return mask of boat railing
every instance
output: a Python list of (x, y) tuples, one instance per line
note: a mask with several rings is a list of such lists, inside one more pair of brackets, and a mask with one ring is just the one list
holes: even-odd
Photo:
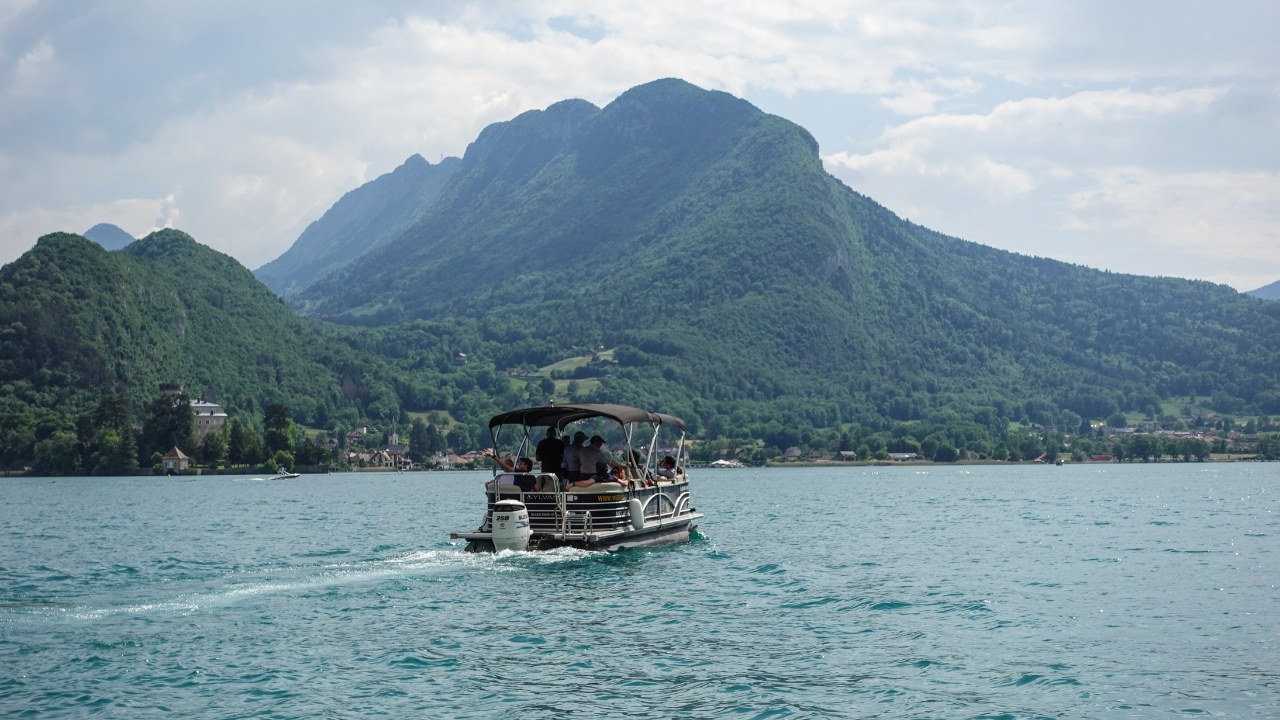
[(646, 525), (665, 522), (689, 512), (688, 476), (683, 473), (673, 480), (660, 479), (653, 485), (638, 485), (624, 486), (614, 483), (576, 488), (566, 488), (551, 474), (537, 473), (539, 481), (535, 490), (524, 490), (519, 486), (501, 481), (508, 478), (500, 476), (486, 483), (490, 511), (498, 500), (505, 498), (517, 499), (526, 504), (534, 533), (548, 533), (562, 537), (581, 537), (620, 530), (631, 525), (632, 521), (626, 508), (629, 501), (639, 499)]
[(663, 520), (678, 516), (684, 513), (689, 502), (689, 494), (687, 490), (687, 486), (674, 495), (663, 491), (664, 488), (671, 488), (671, 486), (684, 484), (683, 480), (676, 482), (661, 483), (655, 489), (644, 501), (643, 510), (646, 520)]
[(594, 531), (594, 519), (591, 511), (587, 510), (579, 511), (566, 511), (563, 516), (562, 533), (566, 535), (575, 533), (575, 527), (584, 536), (591, 535)]

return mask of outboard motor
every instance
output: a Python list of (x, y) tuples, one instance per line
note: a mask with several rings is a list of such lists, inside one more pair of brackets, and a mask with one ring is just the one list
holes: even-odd
[(508, 499), (495, 502), (491, 518), (492, 540), (496, 551), (507, 550), (523, 551), (527, 550), (531, 536), (531, 532), (528, 512), (524, 504), (517, 500)]

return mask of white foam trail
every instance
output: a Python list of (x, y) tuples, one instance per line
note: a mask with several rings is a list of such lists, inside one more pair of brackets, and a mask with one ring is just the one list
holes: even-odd
[(567, 548), (536, 552), (503, 551), (496, 553), (467, 553), (458, 548), (415, 551), (400, 556), (381, 559), (321, 564), (242, 569), (231, 574), (235, 581), (220, 589), (181, 595), (172, 598), (111, 607), (69, 606), (29, 610), (23, 614), (43, 617), (58, 616), (75, 621), (92, 622), (115, 616), (158, 614), (190, 614), (235, 604), (252, 598), (306, 593), (321, 588), (376, 583), (391, 579), (473, 570), (498, 573), (517, 572), (527, 568), (575, 561), (603, 553)]

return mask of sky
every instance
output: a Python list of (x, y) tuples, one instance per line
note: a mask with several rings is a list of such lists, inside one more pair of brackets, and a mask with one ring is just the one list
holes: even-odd
[(170, 226), (254, 269), (279, 256), (342, 195), (419, 153), (430, 162), (461, 154), (485, 126), (572, 97), (604, 106), (630, 87), (669, 76), (730, 93), (810, 130), (830, 174), (914, 223), (985, 245), (1117, 272), (1211, 280), (1246, 292), (1280, 279), (1280, 50), (1280, 4), (1270, 0), (983, 1), (965, 0), (571, 2), (552, 0), (469, 2), (229, 0), (95, 0), (91, 2), (0, 0), (0, 263), (12, 262), (50, 231), (83, 232), (98, 222), (114, 223), (136, 237)]

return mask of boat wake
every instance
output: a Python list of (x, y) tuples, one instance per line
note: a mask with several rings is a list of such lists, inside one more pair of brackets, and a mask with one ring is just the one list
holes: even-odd
[[(122, 603), (98, 604), (90, 597), (0, 604), (0, 624), (29, 620), (45, 622), (55, 618), (70, 622), (93, 622), (113, 617), (198, 614), (244, 603), (291, 598), (304, 601), (331, 593), (336, 588), (346, 588), (390, 582), (425, 581), (471, 573), (506, 573), (576, 561), (605, 553), (566, 548), (540, 553), (507, 551), (485, 554), (468, 553), (459, 548), (416, 551), (380, 559), (240, 569), (211, 577), (204, 582), (205, 588), (173, 593), (165, 597), (136, 598)], [(136, 587), (139, 594), (156, 590), (155, 583)], [(112, 593), (120, 595), (118, 587)]]

